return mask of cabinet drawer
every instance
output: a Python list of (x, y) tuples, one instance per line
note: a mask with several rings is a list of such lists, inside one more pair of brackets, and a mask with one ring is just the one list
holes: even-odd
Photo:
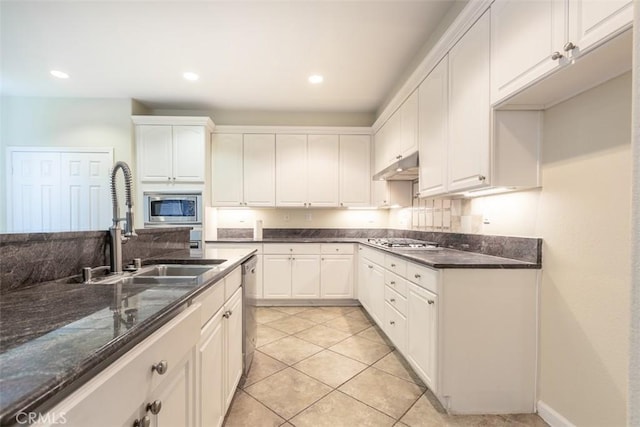
[(360, 246), (359, 255), (363, 258), (367, 259), (376, 264), (383, 266), (384, 264), (384, 258), (385, 256), (383, 252), (363, 246)]
[(210, 286), (210, 288), (193, 300), (201, 304), (201, 318), (200, 327), (202, 328), (224, 304), (225, 298), (225, 287), (224, 278), (218, 282)]
[(354, 244), (321, 244), (321, 254), (354, 254)]
[(394, 290), (401, 295), (406, 297), (407, 293), (407, 280), (395, 274), (388, 270), (385, 270), (384, 276), (384, 280), (385, 284)]
[(406, 277), (407, 271), (407, 261), (394, 256), (389, 255), (385, 255), (385, 262), (384, 266), (389, 270), (403, 277)]
[(411, 263), (408, 263), (407, 268), (407, 278), (412, 282), (438, 295), (438, 283), (439, 271), (431, 269)]
[(260, 243), (245, 243), (231, 242), (225, 243), (217, 242), (215, 243), (206, 243), (205, 245), (206, 249), (219, 249), (223, 250), (230, 249), (255, 250), (257, 251), (256, 254), (263, 254), (263, 245)]
[[(195, 304), (181, 313), (94, 377), (51, 410), (50, 413), (56, 414), (64, 413), (72, 425), (110, 426), (123, 425), (123, 420), (138, 410), (140, 404), (147, 401), (155, 390), (165, 385), (165, 380), (170, 381), (178, 374), (184, 359), (197, 343), (200, 335), (200, 304)], [(162, 361), (166, 361), (167, 371), (161, 375), (150, 368)], [(100, 410), (97, 419), (96, 409)]]
[(320, 254), (320, 244), (300, 244), (302, 243), (286, 244), (274, 243), (272, 244), (264, 244), (263, 250), (265, 254)]
[(393, 343), (402, 353), (406, 353), (407, 341), (407, 319), (396, 310), (388, 303), (384, 303), (384, 325), (383, 329)]
[(404, 316), (406, 316), (407, 310), (407, 299), (394, 290), (389, 287), (390, 286), (385, 286), (385, 301), (390, 305), (394, 307), (398, 312)]
[(225, 296), (225, 300), (230, 298), (241, 285), (241, 267), (237, 267), (236, 269), (226, 276), (224, 280)]

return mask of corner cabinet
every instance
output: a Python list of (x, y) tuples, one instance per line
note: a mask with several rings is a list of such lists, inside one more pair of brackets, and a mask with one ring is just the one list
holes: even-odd
[(135, 123), (138, 178), (139, 182), (175, 184), (186, 183), (204, 183), (207, 167), (207, 158), (210, 141), (210, 136), (214, 126), (213, 122), (208, 117), (175, 117), (153, 116), (133, 116), (131, 120)]

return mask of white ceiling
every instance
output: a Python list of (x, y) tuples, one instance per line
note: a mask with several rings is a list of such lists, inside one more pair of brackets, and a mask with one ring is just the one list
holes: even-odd
[[(454, 0), (372, 1), (309, 1), (305, 0), (275, 1), (84, 1), (2, 1), (0, 10), (2, 95), (14, 96), (135, 98), (153, 109), (239, 110), (372, 113), (381, 106), (452, 4)], [(325, 81), (322, 85), (311, 86), (306, 79), (312, 73), (323, 74)], [(49, 74), (51, 69), (63, 70), (72, 77), (60, 81)], [(188, 82), (181, 77), (186, 70), (200, 74), (198, 82)]]

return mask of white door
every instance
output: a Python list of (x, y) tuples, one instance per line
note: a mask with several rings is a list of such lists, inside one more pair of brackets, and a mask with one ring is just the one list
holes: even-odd
[(308, 188), (308, 206), (325, 207), (334, 207), (338, 206), (339, 200), (339, 135), (308, 135), (307, 150), (307, 156), (308, 162), (307, 166)]
[(225, 411), (229, 406), (233, 397), (238, 384), (242, 375), (243, 369), (242, 341), (243, 337), (242, 328), (242, 288), (238, 288), (232, 297), (226, 303), (224, 308), (227, 315), (224, 328), (225, 332), (226, 348), (226, 362)]
[(405, 101), (402, 106), (400, 111), (401, 117), (400, 155), (404, 157), (416, 152), (418, 149), (418, 92), (416, 89)]
[(490, 82), (489, 67), (490, 17), (487, 11), (449, 52), (449, 89), (450, 97), (448, 167), (448, 183), (449, 191), (465, 190), (488, 185), (489, 161), (490, 149), (489, 145), (490, 119), (490, 101), (489, 96)]
[(223, 354), (224, 342), (222, 316), (225, 308), (221, 308), (202, 329), (200, 342), (198, 346), (197, 360), (199, 377), (197, 379), (199, 394), (197, 403), (198, 427), (221, 427), (225, 415), (224, 376), (226, 372)]
[(189, 426), (195, 424), (194, 367), (194, 355), (193, 351), (189, 351), (183, 360), (176, 366), (170, 368), (169, 372), (170, 376), (157, 387), (150, 395), (150, 402), (160, 401), (162, 406), (157, 415), (151, 415), (155, 420), (154, 426), (159, 427)]
[(205, 127), (201, 126), (173, 126), (173, 181), (178, 182), (204, 182), (205, 169), (205, 145), (207, 138), (205, 135)]
[(562, 53), (562, 48), (565, 42), (565, 1), (551, 0), (496, 0), (491, 7), (491, 102), (495, 103), (538, 79), (558, 67), (566, 63), (566, 57), (555, 61), (551, 57), (556, 50)]
[(358, 299), (367, 312), (371, 313), (370, 301), (369, 292), (369, 283), (372, 272), (373, 266), (369, 260), (365, 259), (360, 259), (359, 263), (358, 280), (357, 295)]
[(395, 111), (385, 124), (386, 129), (385, 134), (385, 147), (383, 147), (385, 158), (383, 168), (391, 164), (400, 159), (402, 155), (401, 152), (403, 147), (402, 136), (403, 138), (402, 129), (402, 117), (401, 108)]
[(353, 255), (323, 255), (321, 259), (321, 264), (320, 275), (321, 281), (320, 285), (321, 293), (321, 298), (353, 298), (353, 288), (354, 276)]
[(448, 56), (446, 55), (419, 86), (419, 189), (420, 197), (427, 197), (445, 193), (447, 188), (447, 155), (448, 133)]
[(243, 185), (244, 201), (247, 206), (260, 206), (271, 207), (275, 206), (275, 135), (271, 134), (245, 134), (243, 137)]
[(293, 298), (320, 298), (320, 255), (298, 255), (294, 254), (292, 259), (291, 278), (291, 294)]
[(339, 192), (340, 206), (347, 207), (365, 207), (371, 205), (371, 179), (370, 166), (371, 162), (370, 155), (370, 137), (367, 135), (340, 135), (339, 140), (339, 176), (340, 188)]
[(223, 206), (232, 207), (242, 206), (244, 201), (243, 194), (243, 134), (214, 134), (212, 138), (212, 148), (211, 152), (212, 160), (211, 164), (212, 170), (212, 206)]
[(410, 283), (408, 288), (407, 309), (408, 334), (407, 347), (407, 358), (417, 371), (430, 389), (435, 392), (437, 385), (436, 381), (437, 329), (437, 315), (438, 299), (436, 294)]
[(298, 207), (307, 206), (307, 191), (308, 187), (307, 172), (307, 135), (288, 135), (276, 135), (276, 206), (294, 206)]
[(110, 172), (113, 162), (113, 155), (110, 149), (108, 152), (65, 152), (61, 153), (61, 188), (60, 192), (62, 229), (72, 231), (107, 229), (111, 224), (112, 210), (109, 185), (110, 181)]
[(589, 50), (624, 29), (630, 27), (633, 19), (633, 2), (630, 0), (569, 0), (569, 40), (575, 44), (581, 53)]
[(151, 182), (172, 182), (173, 174), (173, 167), (172, 163), (173, 151), (173, 137), (172, 126), (166, 125), (139, 125), (135, 127), (137, 132), (136, 141), (136, 148), (138, 152), (137, 160), (137, 168), (140, 181)]
[(384, 317), (384, 273), (382, 268), (374, 264), (367, 284), (369, 288), (369, 301), (371, 309), (370, 313), (378, 325), (382, 325)]
[(282, 298), (291, 298), (291, 272), (292, 260), (290, 255), (263, 255), (263, 295), (265, 299)]
[(63, 229), (63, 222), (61, 216), (60, 159), (60, 152), (9, 151), (9, 152), (11, 168), (9, 175), (9, 184), (7, 188), (7, 198), (6, 202), (8, 219), (8, 231), (15, 232), (34, 232), (59, 231)]

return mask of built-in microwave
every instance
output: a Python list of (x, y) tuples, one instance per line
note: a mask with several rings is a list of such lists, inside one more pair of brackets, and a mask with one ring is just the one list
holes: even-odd
[(203, 221), (202, 193), (145, 192), (143, 195), (143, 209), (145, 226), (164, 225), (200, 225)]

